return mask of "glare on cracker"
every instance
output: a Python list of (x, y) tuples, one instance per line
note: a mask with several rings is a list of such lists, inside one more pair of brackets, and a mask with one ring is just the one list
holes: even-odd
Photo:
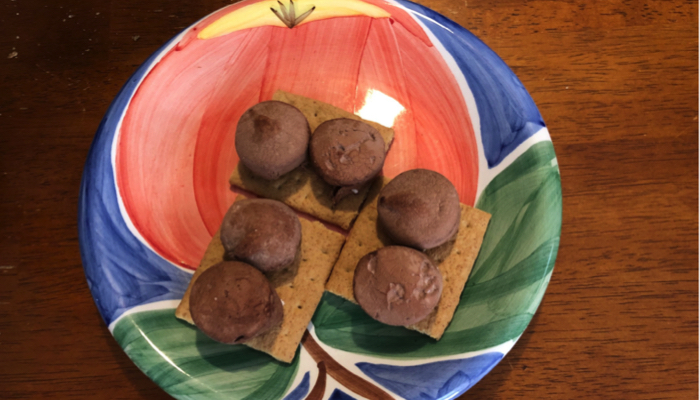
[(387, 127), (392, 127), (395, 119), (399, 114), (405, 110), (405, 107), (401, 105), (398, 101), (380, 91), (373, 89), (367, 91), (364, 104), (355, 114), (364, 119), (375, 122)]

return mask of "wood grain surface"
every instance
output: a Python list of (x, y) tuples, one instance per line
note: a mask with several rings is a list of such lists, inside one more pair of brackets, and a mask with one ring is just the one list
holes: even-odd
[[(561, 244), (552, 280), (536, 316), (516, 346), (495, 369), (460, 399), (698, 399), (698, 5), (696, 1), (667, 0), (500, 0), (418, 0), (474, 32), (510, 65), (534, 98), (550, 130), (561, 170), (564, 204)], [(0, 398), (125, 399), (165, 399), (169, 396), (138, 370), (111, 337), (93, 302), (82, 270), (76, 225), (78, 194), (82, 170), (92, 138), (109, 104), (135, 68), (168, 39), (204, 15), (230, 3), (224, 0), (5, 0), (0, 5)]]

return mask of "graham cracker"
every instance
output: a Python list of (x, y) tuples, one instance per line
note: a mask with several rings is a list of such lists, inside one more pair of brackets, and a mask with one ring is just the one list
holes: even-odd
[(307, 166), (301, 166), (275, 180), (265, 180), (256, 176), (240, 162), (229, 179), (230, 184), (266, 198), (278, 200), (295, 209), (348, 230), (357, 216), (360, 208), (366, 196), (368, 186), (359, 189), (357, 194), (345, 197), (336, 203), (333, 203), (334, 187), (328, 184), (318, 175)]
[(358, 216), (352, 228), (348, 233), (345, 245), (334, 267), (326, 286), (326, 290), (355, 303), (353, 287), (354, 272), (357, 264), (364, 255), (391, 244), (390, 239), (377, 229), (377, 198), (380, 191), (390, 180), (383, 176), (373, 184), (368, 194), (366, 204)]
[[(293, 360), (298, 346), (321, 298), (324, 291), (324, 284), (341, 249), (345, 240), (343, 235), (328, 229), (319, 222), (300, 219), (302, 230), (301, 248), (296, 265), (268, 277), (283, 303), (284, 315), (282, 323), (263, 335), (250, 340), (245, 345), (268, 354), (280, 361), (289, 363)], [(223, 260), (224, 250), (218, 231), (210, 243), (198, 268), (192, 278), (183, 298), (175, 311), (176, 317), (193, 324), (189, 307), (189, 296), (193, 284), (203, 271)], [(239, 195), (237, 200), (244, 197)]]
[[(370, 184), (358, 189), (358, 193), (347, 196), (337, 202), (333, 201), (336, 188), (328, 184), (307, 165), (303, 165), (275, 180), (267, 180), (257, 177), (240, 162), (233, 172), (229, 180), (230, 184), (263, 197), (278, 200), (297, 210), (301, 211), (347, 230), (357, 216), (369, 188)], [(322, 122), (337, 118), (349, 118), (362, 121), (371, 125), (379, 131), (385, 142), (385, 148), (387, 152), (394, 138), (394, 131), (374, 122), (365, 120), (351, 113), (326, 103), (282, 91), (277, 91), (272, 98), (296, 106), (308, 120), (312, 133)]]
[(384, 140), (387, 152), (394, 138), (394, 132), (392, 128), (389, 128), (375, 122), (366, 120), (352, 113), (324, 102), (280, 90), (277, 90), (272, 99), (292, 105), (301, 111), (307, 119), (311, 132), (314, 132), (317, 127), (322, 123), (328, 120), (339, 118), (346, 118), (364, 122), (374, 127), (380, 134)]
[[(439, 340), (452, 319), (463, 290), (480, 249), (491, 215), (483, 211), (461, 204), (460, 226), (455, 238), (436, 248), (425, 251), (436, 262), (443, 278), (443, 291), (437, 307), (427, 318), (407, 328), (426, 334), (434, 339)], [(356, 265), (363, 256), (371, 252), (392, 244), (391, 240), (377, 227), (377, 201), (379, 190), (389, 182), (385, 178), (382, 183), (373, 186), (368, 197), (367, 204), (360, 213), (353, 227), (350, 231), (345, 245), (326, 285), (326, 290), (355, 303), (353, 281)]]

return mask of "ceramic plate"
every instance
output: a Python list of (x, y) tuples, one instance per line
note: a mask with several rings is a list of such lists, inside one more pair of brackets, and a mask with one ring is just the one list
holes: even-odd
[[(559, 169), (549, 134), (535, 104), (518, 79), (496, 54), (469, 32), (443, 16), (409, 1), (357, 0), (297, 0), (294, 17), (285, 17), (276, 1), (241, 2), (213, 13), (168, 42), (138, 69), (114, 100), (99, 128), (87, 160), (82, 183), (79, 214), (80, 244), (86, 276), (97, 306), (112, 334), (138, 367), (173, 397), (185, 399), (452, 399), (467, 390), (492, 369), (515, 344), (536, 311), (552, 274), (561, 228), (561, 193)], [(410, 330), (383, 325), (370, 319), (359, 307), (326, 292), (308, 329), (308, 339), (291, 364), (280, 363), (247, 347), (219, 345), (174, 317), (174, 309), (186, 288), (193, 271), (234, 196), (227, 179), (238, 160), (233, 144), (236, 123), (243, 111), (280, 89), (318, 99), (395, 128), (396, 138), (386, 160), (384, 174), (390, 177), (417, 166), (438, 171), (454, 182), (462, 201), (493, 214), (479, 255), (450, 326), (439, 342)], [(316, 6), (301, 22), (300, 17)]]

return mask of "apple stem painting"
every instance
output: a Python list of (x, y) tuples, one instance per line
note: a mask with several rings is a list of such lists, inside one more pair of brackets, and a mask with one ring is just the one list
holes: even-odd
[(287, 9), (284, 4), (279, 1), (277, 1), (280, 7), (280, 12), (271, 7), (270, 10), (290, 29), (294, 27), (299, 24), (313, 12), (317, 8), (313, 5), (312, 8), (307, 11), (296, 17), (296, 13), (294, 1), (290, 0), (289, 9), (288, 13)]

